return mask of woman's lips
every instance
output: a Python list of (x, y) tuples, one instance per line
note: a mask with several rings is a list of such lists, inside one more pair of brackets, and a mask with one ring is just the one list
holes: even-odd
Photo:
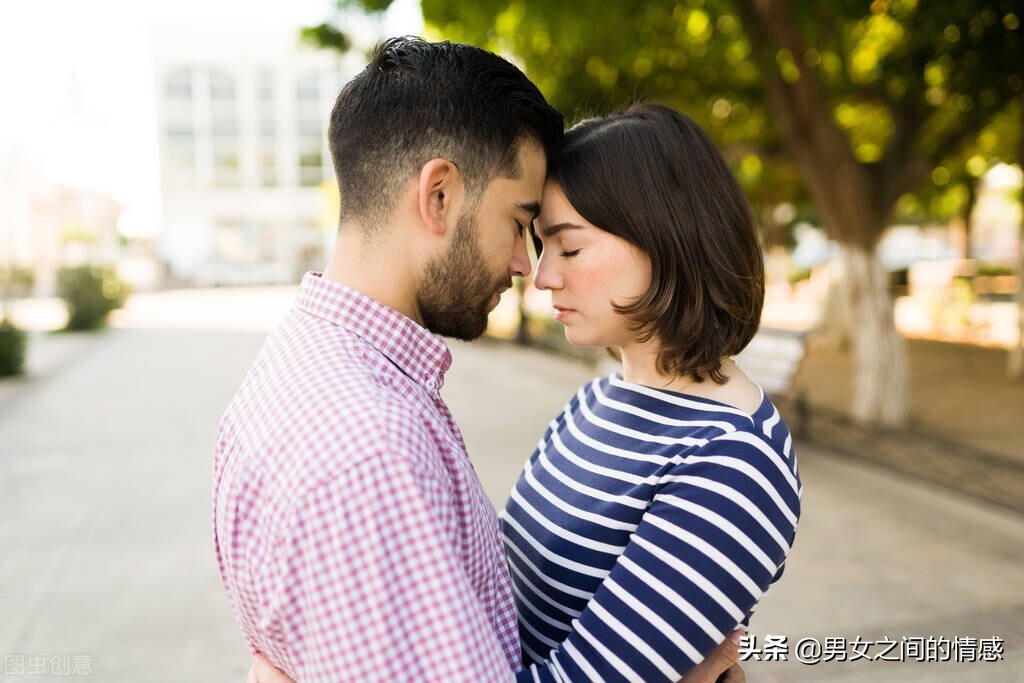
[(560, 322), (564, 322), (569, 316), (577, 312), (573, 309), (559, 306), (554, 306), (555, 312), (554, 318)]

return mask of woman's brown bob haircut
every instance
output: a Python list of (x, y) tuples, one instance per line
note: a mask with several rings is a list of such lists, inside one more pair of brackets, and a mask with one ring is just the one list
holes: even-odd
[(650, 289), (633, 304), (616, 307), (645, 341), (656, 338), (660, 344), (657, 362), (658, 372), (702, 381), (707, 377), (720, 384), (727, 380), (721, 370), (722, 358), (739, 353), (749, 342), (758, 328), (764, 297), (764, 262), (749, 202), (717, 148), (702, 129), (688, 117), (668, 107), (655, 104), (637, 104), (619, 113), (583, 121), (566, 132), (564, 147), (555, 164), (553, 175), (572, 205), (589, 223), (624, 239), (641, 249), (651, 260), (652, 278)]

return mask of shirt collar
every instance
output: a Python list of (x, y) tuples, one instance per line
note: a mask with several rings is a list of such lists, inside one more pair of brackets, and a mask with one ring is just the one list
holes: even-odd
[(397, 368), (432, 392), (437, 393), (443, 384), (444, 374), (451, 365), (451, 353), (443, 341), (409, 318), (357, 291), (322, 277), (321, 273), (309, 272), (303, 278), (296, 298), (296, 308), (347, 330), (366, 341), (390, 360)]

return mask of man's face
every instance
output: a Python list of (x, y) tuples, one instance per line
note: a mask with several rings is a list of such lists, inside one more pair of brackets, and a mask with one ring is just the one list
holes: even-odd
[(529, 275), (531, 267), (526, 247), (527, 228), (538, 212), (546, 174), (546, 159), (541, 147), (532, 141), (522, 141), (518, 149), (519, 173), (517, 178), (494, 178), (483, 191), (475, 212), (463, 211), (459, 217), (448, 252), (429, 263), (419, 284), (418, 303), (425, 327), (436, 334), (467, 340), (475, 339), (485, 332), (489, 312), (498, 304), (501, 292), (511, 287), (511, 277)]

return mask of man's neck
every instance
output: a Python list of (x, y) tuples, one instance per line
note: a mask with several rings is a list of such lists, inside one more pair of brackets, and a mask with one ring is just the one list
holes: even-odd
[(382, 304), (391, 308), (422, 325), (422, 320), (417, 303), (417, 275), (408, 268), (404, 253), (379, 243), (369, 246), (355, 234), (342, 232), (338, 237), (330, 260), (324, 270), (323, 277), (367, 296)]

